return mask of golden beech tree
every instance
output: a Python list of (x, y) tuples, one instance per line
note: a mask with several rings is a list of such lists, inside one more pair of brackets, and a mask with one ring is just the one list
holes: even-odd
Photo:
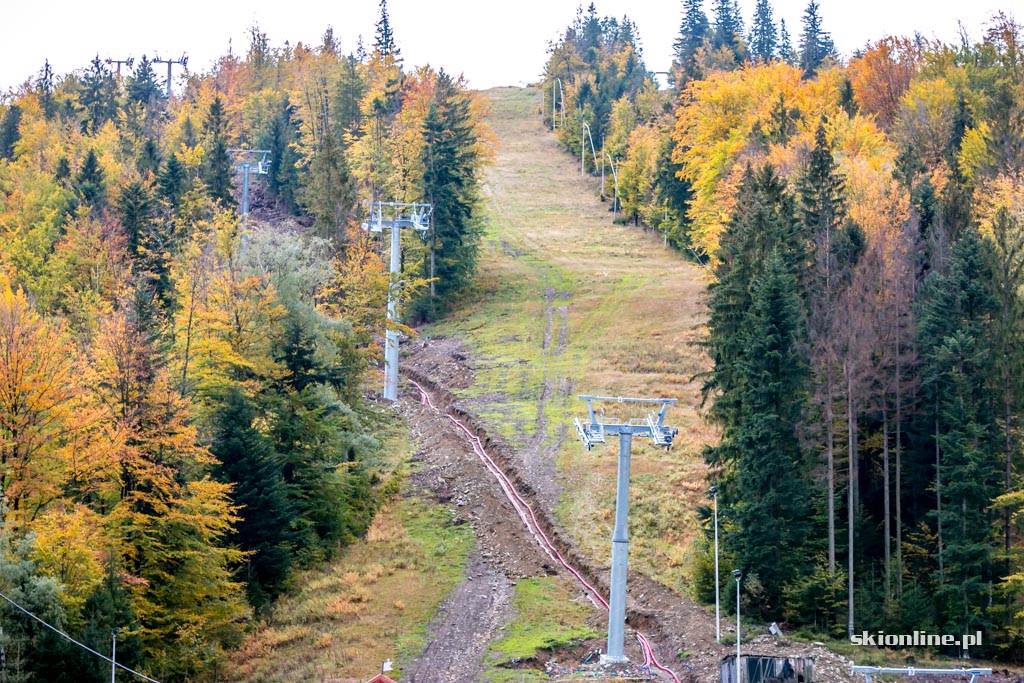
[(81, 366), (73, 344), (61, 325), (50, 325), (33, 310), (23, 292), (13, 290), (6, 279), (0, 278), (0, 482), (8, 508), (8, 520), (16, 525), (30, 523), (50, 505), (66, 496), (86, 498), (100, 490), (104, 472), (109, 469), (109, 454), (112, 438), (100, 420), (100, 413), (80, 384)]
[(133, 606), (142, 626), (142, 640), (149, 656), (172, 670), (187, 670), (218, 656), (223, 646), (237, 638), (239, 625), (248, 617), (240, 586), (231, 579), (230, 569), (245, 557), (225, 544), (237, 516), (229, 498), (229, 486), (211, 481), (207, 473), (214, 459), (199, 443), (191, 403), (177, 392), (171, 374), (156, 348), (152, 334), (132, 311), (118, 310), (103, 321), (92, 352), (92, 379), (125, 441), (117, 456), (120, 485), (116, 502), (105, 522), (117, 546), (125, 571), (133, 578)]

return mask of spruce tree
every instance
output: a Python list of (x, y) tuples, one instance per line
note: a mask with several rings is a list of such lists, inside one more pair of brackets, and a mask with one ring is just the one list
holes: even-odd
[(380, 0), (380, 15), (376, 26), (376, 30), (374, 48), (382, 57), (391, 59), (396, 62), (400, 61), (400, 50), (396, 45), (390, 22), (387, 6), (387, 0)]
[(737, 491), (739, 498), (735, 517), (739, 527), (733, 547), (740, 565), (746, 573), (758, 575), (765, 590), (766, 607), (773, 612), (781, 607), (780, 601), (785, 585), (803, 572), (799, 558), (806, 558), (805, 547), (809, 537), (810, 484), (798, 434), (806, 398), (808, 367), (805, 355), (804, 306), (798, 282), (777, 249), (773, 250), (759, 275), (752, 281), (749, 308), (743, 331), (745, 352), (737, 367), (743, 412), (737, 432)]
[(20, 107), (16, 104), (11, 104), (6, 107), (2, 120), (0, 120), (0, 159), (12, 160), (14, 156), (14, 147), (20, 136), (18, 127), (21, 121), (22, 111)]
[(74, 178), (74, 188), (80, 201), (96, 210), (100, 209), (106, 197), (106, 186), (104, 173), (94, 149), (90, 148), (81, 167)]
[(144, 54), (135, 69), (133, 76), (128, 79), (127, 86), (127, 95), (130, 103), (140, 103), (147, 106), (160, 98), (163, 91), (158, 81), (151, 62)]
[(235, 203), (232, 193), (232, 167), (227, 142), (227, 123), (222, 100), (218, 95), (211, 104), (204, 122), (204, 131), (206, 150), (201, 171), (201, 177), (206, 184), (208, 193), (211, 198), (229, 206)]
[(755, 61), (768, 62), (775, 60), (779, 48), (777, 38), (777, 32), (773, 17), (773, 11), (769, 0), (758, 0), (756, 4), (750, 41), (750, 55)]
[(932, 422), (934, 518), (938, 548), (936, 580), (941, 624), (944, 628), (980, 628), (987, 625), (988, 583), (995, 580), (993, 557), (999, 546), (995, 533), (992, 500), (1000, 492), (1001, 462), (991, 454), (1000, 452), (998, 423), (992, 398), (996, 389), (992, 321), (999, 308), (992, 289), (991, 246), (972, 227), (954, 244), (946, 272), (933, 271), (923, 284), (918, 310), (918, 342), (923, 356), (922, 379), (925, 414)]
[(157, 175), (157, 190), (159, 195), (169, 206), (172, 210), (176, 208), (185, 191), (185, 171), (176, 154), (171, 153)]
[(835, 56), (835, 48), (829, 33), (822, 29), (822, 20), (819, 14), (819, 5), (816, 0), (810, 0), (802, 20), (802, 31), (799, 52), (800, 67), (809, 75), (815, 73), (827, 57)]
[(270, 169), (266, 179), (268, 195), (277, 207), (290, 213), (295, 210), (299, 179), (297, 167), (298, 159), (294, 144), (297, 134), (293, 108), (286, 96), (282, 97), (275, 110), (267, 127), (260, 138), (259, 146), (270, 151)]
[(780, 19), (779, 31), (778, 50), (777, 55), (780, 60), (790, 65), (795, 65), (797, 58), (793, 46), (789, 31), (786, 25), (785, 19)]
[(288, 499), (279, 456), (274, 452), (268, 439), (256, 426), (258, 414), (255, 407), (239, 388), (232, 388), (220, 403), (213, 417), (214, 434), (211, 451), (218, 461), (216, 472), (220, 481), (233, 484), (233, 500), (240, 508), (238, 521), (232, 540), (243, 550), (253, 553), (246, 563), (242, 575), (246, 583), (250, 603), (259, 610), (268, 604), (287, 587), (292, 567), (291, 527), (296, 513)]
[(702, 7), (704, 0), (683, 0), (683, 18), (678, 37), (674, 43), (674, 55), (673, 72), (676, 76), (675, 88), (680, 88), (690, 81), (701, 77), (696, 59), (697, 50), (702, 47), (709, 33), (709, 21)]
[(424, 275), (438, 279), (431, 287), (429, 299), (420, 303), (420, 314), (433, 315), (449, 306), (453, 296), (467, 285), (476, 265), (480, 235), (479, 219), (476, 215), (478, 199), (476, 188), (480, 162), (476, 148), (477, 140), (468, 97), (443, 69), (438, 75), (435, 93), (424, 122), (424, 159), (423, 198), (433, 205), (430, 236), (430, 254)]
[(149, 186), (140, 181), (132, 181), (122, 188), (116, 202), (121, 223), (127, 238), (126, 246), (130, 255), (136, 258), (139, 254), (139, 247), (149, 229), (155, 214), (155, 201)]
[(79, 101), (85, 111), (84, 127), (87, 132), (94, 135), (105, 123), (113, 118), (117, 111), (117, 84), (113, 75), (96, 55), (84, 73), (81, 80), (82, 90), (79, 96)]
[(735, 53), (739, 50), (739, 39), (743, 32), (743, 24), (735, 0), (714, 0), (715, 16), (713, 36), (713, 46), (718, 47), (727, 47)]

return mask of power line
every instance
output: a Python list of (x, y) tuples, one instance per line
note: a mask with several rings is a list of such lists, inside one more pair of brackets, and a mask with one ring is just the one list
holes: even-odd
[(0, 597), (20, 611), (77, 646), (130, 673), (152, 683), (160, 683), (160, 682), (119, 663), (76, 640), (62, 631), (46, 622), (23, 607), (1, 592)]

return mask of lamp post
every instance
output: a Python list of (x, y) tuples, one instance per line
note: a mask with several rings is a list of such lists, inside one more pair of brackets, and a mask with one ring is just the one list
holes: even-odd
[(713, 500), (714, 522), (714, 545), (715, 567), (715, 605), (716, 627), (716, 641), (721, 643), (720, 606), (720, 594), (719, 561), (718, 528), (717, 505), (717, 486), (711, 486), (708, 490), (708, 494), (712, 496)]
[(740, 584), (743, 572), (738, 569), (734, 569), (732, 573), (736, 581), (736, 658), (737, 674), (736, 683), (742, 683), (742, 670), (740, 666), (741, 662), (741, 650), (740, 639), (741, 635), (740, 604)]

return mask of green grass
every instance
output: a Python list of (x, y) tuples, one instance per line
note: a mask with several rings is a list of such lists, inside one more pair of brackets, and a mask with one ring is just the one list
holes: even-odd
[(513, 681), (537, 679), (542, 674), (533, 668), (513, 669), (508, 666), (537, 656), (541, 665), (546, 658), (544, 652), (577, 645), (600, 634), (587, 624), (586, 620), (594, 614), (589, 603), (573, 601), (578, 593), (566, 580), (552, 577), (522, 579), (517, 585), (512, 605), (516, 615), (505, 628), (503, 637), (493, 643), (491, 650), (491, 665), (486, 673), (486, 678), (491, 681)]
[[(402, 482), (394, 499), (378, 513), (365, 537), (324, 568), (301, 575), (293, 592), (279, 600), (270, 619), (256, 629), (233, 656), (231, 681), (266, 683), (368, 678), (380, 670), (381, 661), (392, 659), (396, 664), (393, 677), (400, 680), (402, 665), (412, 662), (424, 647), (428, 626), (442, 601), (461, 579), (475, 537), (467, 525), (454, 525), (450, 509), (414, 495), (407, 481), (396, 475)], [(388, 433), (386, 461), (400, 471), (412, 452), (408, 431), (399, 423)]]
[[(597, 200), (599, 180), (579, 175), (579, 167), (559, 147), (533, 114), (540, 96), (533, 90), (500, 89), (488, 92), (493, 104), (492, 126), (509, 152), (500, 152), (488, 172), (485, 208), (487, 221), (475, 288), (455, 314), (425, 332), (462, 338), (471, 352), (476, 383), (458, 394), (483, 421), (488, 431), (518, 445), (544, 423), (542, 445), (549, 448), (563, 432), (566, 439), (554, 456), (564, 490), (556, 515), (585, 553), (601, 562), (607, 554), (614, 504), (615, 444), (586, 453), (575, 439), (571, 418), (586, 414), (576, 393), (676, 397), (680, 404), (669, 411), (668, 422), (681, 428), (670, 454), (636, 443), (633, 464), (638, 483), (631, 492), (638, 509), (664, 510), (670, 524), (650, 516), (634, 529), (631, 564), (669, 585), (681, 586), (683, 552), (696, 532), (693, 510), (704, 501), (705, 469), (701, 454), (703, 445), (717, 441), (717, 433), (699, 415), (700, 380), (693, 377), (709, 365), (702, 351), (693, 344), (703, 336), (705, 283), (701, 270), (673, 251), (664, 249), (659, 238), (634, 227), (612, 225), (607, 203)], [(563, 319), (556, 310), (551, 317), (550, 345), (544, 349), (547, 291), (572, 294), (552, 301), (553, 308), (567, 306), (567, 345), (559, 352), (556, 344)], [(556, 388), (544, 403), (540, 402), (545, 380)], [(621, 406), (608, 406), (609, 415), (622, 418), (639, 416), (622, 414)]]

